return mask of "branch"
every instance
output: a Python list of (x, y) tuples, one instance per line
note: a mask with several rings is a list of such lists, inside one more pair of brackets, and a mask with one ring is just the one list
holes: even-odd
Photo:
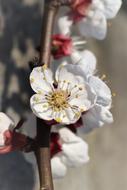
[(40, 66), (44, 64), (48, 65), (48, 66), (50, 65), (51, 49), (51, 45), (53, 29), (54, 28), (55, 16), (60, 5), (59, 1), (57, 0), (48, 0), (48, 1), (46, 0), (45, 7), (44, 5), (44, 10), (47, 10), (44, 13), (43, 17), (42, 26), (42, 33), (41, 37), (40, 52), (40, 59), (39, 64)]
[[(37, 118), (37, 143), (38, 147), (35, 152), (35, 154), (37, 161), (39, 171), (40, 183), (40, 190), (53, 190), (53, 183), (51, 171), (50, 154), (50, 134), (51, 126), (48, 125), (44, 123), (42, 119)], [(40, 59), (38, 65), (38, 66), (47, 65), (48, 67), (50, 66), (51, 54), (51, 44), (53, 29), (55, 20), (55, 16), (59, 7), (60, 4), (58, 0), (45, 0), (45, 5), (44, 10), (45, 10), (42, 23), (42, 30), (40, 48), (41, 46), (40, 55)]]
[(38, 167), (40, 180), (40, 190), (44, 189), (45, 190), (53, 190), (53, 183), (51, 171), (50, 158), (50, 134), (51, 126), (48, 125), (44, 123), (44, 121), (38, 118), (37, 119), (37, 145), (39, 145), (39, 147), (37, 148), (35, 153), (37, 160)]

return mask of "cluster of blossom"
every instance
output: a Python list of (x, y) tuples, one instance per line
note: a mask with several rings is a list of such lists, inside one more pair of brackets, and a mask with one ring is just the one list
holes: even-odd
[[(75, 38), (72, 37), (72, 27), (77, 26), (79, 36), (94, 37), (98, 39), (104, 39), (107, 29), (107, 20), (115, 17), (121, 5), (121, 0), (69, 0), (64, 3), (69, 5), (67, 10), (58, 19), (59, 34), (54, 34), (52, 37), (52, 55), (55, 61), (57, 58), (61, 62), (54, 75), (52, 70), (45, 65), (34, 68), (30, 75), (30, 83), (32, 88), (35, 93), (30, 100), (31, 109), (36, 116), (42, 119), (47, 123), (53, 123), (50, 146), (52, 159), (51, 160), (52, 169), (54, 178), (59, 178), (65, 176), (68, 167), (76, 167), (88, 162), (89, 158), (88, 153), (88, 146), (86, 142), (77, 135), (78, 134), (88, 132), (97, 127), (101, 127), (105, 124), (109, 124), (113, 122), (113, 117), (110, 111), (112, 104), (112, 96), (111, 91), (105, 82), (96, 75), (96, 59), (93, 53), (87, 50), (80, 51), (76, 49), (79, 46), (84, 45), (84, 41), (78, 41), (79, 37)], [(27, 143), (27, 137), (15, 130), (14, 123), (4, 113), (0, 113), (0, 153), (5, 153), (17, 150), (22, 150)]]

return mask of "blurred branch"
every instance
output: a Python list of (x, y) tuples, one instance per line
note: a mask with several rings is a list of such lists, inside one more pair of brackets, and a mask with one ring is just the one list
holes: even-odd
[(41, 36), (40, 53), (40, 58), (39, 65), (41, 65), (45, 64), (49, 66), (50, 65), (51, 49), (51, 45), (53, 29), (54, 28), (55, 16), (60, 5), (59, 1), (57, 0), (48, 0), (48, 1), (46, 0), (44, 7), (44, 12), (42, 24), (42, 32)]

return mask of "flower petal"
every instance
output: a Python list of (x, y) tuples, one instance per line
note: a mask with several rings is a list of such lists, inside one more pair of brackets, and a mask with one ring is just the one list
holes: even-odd
[(67, 89), (68, 87), (68, 83), (73, 86), (77, 84), (77, 81), (74, 74), (71, 72), (67, 72), (69, 71), (65, 68), (67, 67), (64, 67), (64, 64), (61, 64), (58, 68), (56, 72), (56, 80), (58, 83), (59, 87), (63, 89)]
[(91, 76), (90, 78), (89, 76), (89, 81), (88, 81), (90, 86), (93, 88), (96, 93), (97, 97), (97, 104), (99, 104), (103, 106), (106, 106), (110, 108), (111, 107), (112, 99), (111, 91), (109, 87), (99, 78), (95, 76)]
[(81, 88), (78, 89), (76, 93), (74, 92), (72, 92), (72, 94), (70, 98), (70, 102), (69, 100), (70, 105), (74, 106), (78, 106), (82, 111), (83, 112), (88, 110), (95, 104), (96, 100), (96, 95), (95, 93), (89, 85), (86, 82), (84, 87), (82, 84)]
[(46, 120), (52, 120), (53, 118), (53, 112), (51, 108), (50, 108), (46, 99), (45, 100), (45, 95), (40, 94), (36, 94), (31, 97), (30, 102), (31, 108), (35, 115), (40, 118)]
[(96, 105), (87, 112), (83, 115), (82, 116), (83, 126), (82, 128), (78, 128), (79, 131), (84, 132), (88, 132), (95, 128), (100, 127), (101, 127), (105, 124), (111, 124), (113, 121), (113, 117), (111, 113), (108, 109), (104, 107), (99, 105)]
[(67, 169), (63, 162), (61, 160), (58, 156), (56, 156), (52, 158), (51, 161), (51, 165), (52, 171), (53, 179), (58, 179), (64, 177), (66, 175)]
[(3, 134), (0, 134), (0, 148), (4, 146), (5, 146), (5, 139)]
[(68, 16), (62, 16), (64, 17), (60, 17), (58, 20), (58, 22), (59, 32), (64, 35), (69, 35), (70, 33), (70, 29), (72, 25), (73, 22), (70, 20)]
[(0, 133), (4, 133), (5, 131), (9, 129), (10, 130), (12, 130), (14, 127), (14, 123), (7, 115), (2, 112), (0, 112)]
[(112, 0), (103, 0), (104, 8), (104, 13), (107, 19), (111, 19), (115, 17), (119, 10), (122, 4), (122, 1), (120, 0), (114, 0), (116, 1)]
[[(76, 112), (75, 115), (80, 115), (83, 110), (86, 111), (92, 107), (96, 100), (96, 95), (95, 93), (89, 85), (90, 84), (85, 83), (84, 78), (80, 76), (75, 74), (74, 76), (73, 71), (74, 71), (73, 67), (73, 65), (75, 69), (75, 65), (72, 64), (71, 70), (68, 63), (67, 65), (65, 61), (65, 65), (64, 62), (58, 69), (56, 73), (56, 79), (58, 80), (59, 84), (59, 88), (66, 90), (70, 93), (70, 97), (68, 99), (69, 104), (72, 109), (72, 111)], [(69, 70), (70, 72), (67, 71)], [(77, 108), (79, 109), (76, 109)]]
[(31, 73), (30, 76), (30, 83), (33, 90), (37, 93), (43, 92), (47, 92), (51, 91), (53, 83), (53, 76), (52, 71), (44, 66), (42, 67), (35, 67)]
[[(65, 165), (69, 166), (70, 167), (75, 167), (80, 166), (85, 163), (89, 161), (88, 150), (88, 145), (79, 137), (74, 134), (68, 129), (64, 128), (65, 129), (61, 129), (60, 134), (61, 138), (63, 141), (62, 147), (63, 153), (61, 156), (61, 159)], [(71, 139), (72, 137), (72, 141)]]
[[(96, 69), (96, 58), (94, 54), (90, 51), (88, 50), (83, 50), (85, 51), (81, 51), (80, 54), (81, 59), (80, 60), (76, 65), (80, 66), (84, 73), (84, 75), (86, 75), (90, 74), (90, 75), (94, 74), (94, 73)], [(72, 54), (73, 57), (76, 56)]]
[(64, 67), (66, 67), (68, 71), (72, 72), (76, 75), (79, 75), (85, 78), (86, 79), (89, 77), (87, 76), (93, 75), (95, 73), (96, 67), (96, 58), (93, 53), (87, 50), (81, 52), (75, 51), (73, 52), (70, 58), (71, 58), (73, 64), (68, 64), (64, 62), (63, 63)]
[(67, 108), (59, 112), (54, 113), (54, 120), (55, 120), (59, 123), (64, 124), (68, 124), (66, 125), (71, 124), (72, 124), (76, 122), (80, 117), (81, 116), (81, 112), (80, 109), (77, 108), (74, 110), (70, 107)]
[[(78, 76), (75, 76), (75, 75), (72, 70), (68, 71), (68, 67), (66, 65), (66, 61), (64, 65), (64, 63), (59, 66), (56, 72), (56, 80), (58, 83), (58, 89), (60, 89), (66, 91), (72, 91), (70, 90), (74, 88), (74, 86), (78, 86), (82, 84), (83, 86), (84, 81), (83, 77)], [(79, 78), (80, 77), (80, 81)]]
[(107, 24), (105, 16), (99, 11), (93, 11), (92, 16), (90, 14), (90, 16), (85, 18), (80, 22), (78, 24), (79, 30), (81, 34), (82, 35), (88, 37), (93, 37), (99, 40), (101, 40), (105, 38), (107, 30)]
[(67, 128), (63, 127), (64, 128), (59, 129), (59, 133), (60, 137), (62, 143), (74, 143), (82, 141), (81, 140), (81, 138), (77, 136)]

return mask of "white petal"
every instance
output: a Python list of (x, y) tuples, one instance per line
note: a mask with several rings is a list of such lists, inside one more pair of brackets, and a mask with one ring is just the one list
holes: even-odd
[(58, 123), (65, 124), (69, 124), (73, 123), (73, 119), (72, 121), (73, 118), (69, 118), (66, 112), (67, 111), (63, 109), (62, 111), (56, 112), (54, 114), (54, 121), (55, 119)]
[(30, 83), (33, 90), (37, 93), (43, 92), (47, 92), (51, 91), (52, 87), (53, 81), (52, 71), (44, 66), (45, 67), (35, 67), (31, 73), (30, 76)]
[(74, 72), (68, 72), (67, 68), (64, 67), (64, 64), (61, 64), (58, 68), (56, 72), (56, 81), (57, 81), (60, 88), (64, 90), (66, 90), (68, 88), (68, 84), (69, 82), (71, 86), (73, 86), (77, 84), (78, 83), (77, 79), (76, 79), (74, 74), (72, 73)]
[(81, 138), (77, 136), (73, 133), (67, 128), (64, 127), (64, 128), (59, 129), (59, 133), (61, 141), (64, 143), (76, 143), (77, 141), (77, 143), (81, 141)]
[(111, 124), (113, 121), (113, 117), (110, 111), (104, 107), (99, 105), (96, 105), (87, 112), (85, 113), (87, 114), (82, 115), (83, 127), (80, 129), (79, 127), (79, 131), (88, 132), (97, 127), (101, 127), (105, 124)]
[[(80, 52), (78, 52), (74, 51), (71, 56), (72, 62), (75, 65), (70, 64), (66, 64), (68, 65), (66, 66), (68, 70), (68, 71), (72, 71), (74, 74), (82, 76), (86, 79), (87, 79), (89, 75), (93, 75), (95, 73), (96, 67), (96, 58), (93, 53), (87, 50)], [(75, 63), (75, 60), (79, 60), (77, 61)]]
[(46, 120), (52, 120), (53, 118), (53, 112), (51, 108), (49, 106), (46, 99), (45, 100), (45, 95), (40, 94), (36, 94), (32, 96), (30, 100), (30, 102), (31, 108), (35, 115), (40, 118)]
[[(66, 61), (64, 65), (64, 63), (59, 66), (56, 72), (56, 80), (58, 83), (58, 89), (65, 90), (63, 91), (71, 92), (72, 95), (72, 89), (75, 89), (77, 92), (78, 88), (78, 87), (82, 86), (80, 85), (84, 86), (85, 82), (83, 77), (79, 76), (77, 76), (73, 73), (73, 69), (72, 71), (71, 68), (69, 72), (68, 69), (69, 71), (68, 66), (66, 66)], [(74, 87), (77, 86), (77, 89)]]
[(62, 124), (72, 124), (76, 122), (80, 118), (81, 114), (80, 109), (77, 109), (73, 111), (70, 107), (68, 108), (67, 108), (57, 113), (56, 114), (54, 118), (56, 121)]
[(115, 17), (119, 10), (122, 4), (122, 1), (120, 0), (103, 0), (104, 8), (104, 13), (107, 19), (110, 19)]
[(89, 78), (89, 85), (93, 88), (96, 93), (97, 97), (97, 103), (103, 106), (106, 106), (110, 108), (111, 107), (112, 99), (111, 91), (109, 87), (100, 79), (98, 77), (92, 76)]
[(59, 32), (64, 35), (69, 35), (71, 31), (71, 27), (73, 22), (70, 20), (68, 16), (62, 16), (64, 17), (60, 17), (58, 20), (58, 22)]
[(5, 141), (3, 133), (1, 134), (0, 132), (0, 148), (5, 146)]
[(81, 34), (82, 35), (88, 37), (93, 37), (99, 40), (101, 40), (105, 38), (107, 30), (107, 24), (105, 16), (99, 11), (95, 11), (93, 15), (91, 16), (93, 17), (88, 17), (84, 18), (81, 22), (78, 23), (79, 30)]
[[(63, 143), (62, 146), (63, 153), (61, 157), (61, 159), (67, 166), (71, 167), (75, 167), (80, 166), (85, 163), (89, 161), (88, 150), (88, 145), (79, 137), (76, 136), (76, 134), (74, 139), (74, 133), (73, 135), (71, 134), (72, 132), (68, 130), (69, 135), (68, 133), (67, 135), (67, 129), (66, 131), (66, 136), (65, 138), (65, 133), (62, 137), (62, 139), (66, 141), (66, 143)], [(73, 137), (72, 141), (71, 142), (71, 137)], [(77, 143), (76, 141), (77, 139)]]
[(96, 95), (92, 88), (86, 83), (85, 83), (84, 87), (82, 84), (81, 89), (83, 90), (78, 89), (76, 93), (72, 91), (72, 93), (70, 97), (71, 100), (69, 101), (70, 105), (77, 106), (82, 110), (83, 113), (83, 109), (85, 111), (89, 110), (95, 103), (96, 101)]
[(0, 133), (2, 133), (7, 130), (10, 129), (8, 130), (12, 130), (14, 127), (14, 123), (7, 115), (2, 112), (0, 112)]
[(90, 51), (88, 50), (84, 50), (86, 51), (82, 51), (81, 54), (82, 58), (78, 64), (81, 65), (82, 65), (83, 72), (87, 74), (86, 75), (90, 74), (88, 75), (93, 75), (95, 73), (96, 67), (96, 58), (94, 54)]
[(52, 158), (51, 161), (51, 165), (52, 171), (53, 179), (57, 179), (62, 178), (66, 175), (67, 169), (66, 167), (58, 156), (56, 156)]
[[(61, 86), (59, 87), (63, 89), (63, 90), (67, 90), (66, 89), (70, 92), (71, 92), (71, 95), (68, 101), (71, 106), (76, 106), (81, 109), (85, 109), (83, 110), (85, 111), (91, 108), (91, 106), (95, 103), (96, 99), (96, 95), (94, 91), (92, 89), (89, 84), (85, 83), (85, 82), (82, 76), (72, 74), (75, 70), (75, 65), (71, 64), (68, 64), (65, 62), (59, 67), (56, 73), (56, 78), (59, 82), (60, 81)], [(61, 83), (61, 81), (64, 81), (65, 79), (66, 83)], [(70, 82), (69, 87), (67, 83), (67, 82)], [(70, 66), (71, 65), (71, 68)], [(83, 90), (80, 90), (81, 89)]]

